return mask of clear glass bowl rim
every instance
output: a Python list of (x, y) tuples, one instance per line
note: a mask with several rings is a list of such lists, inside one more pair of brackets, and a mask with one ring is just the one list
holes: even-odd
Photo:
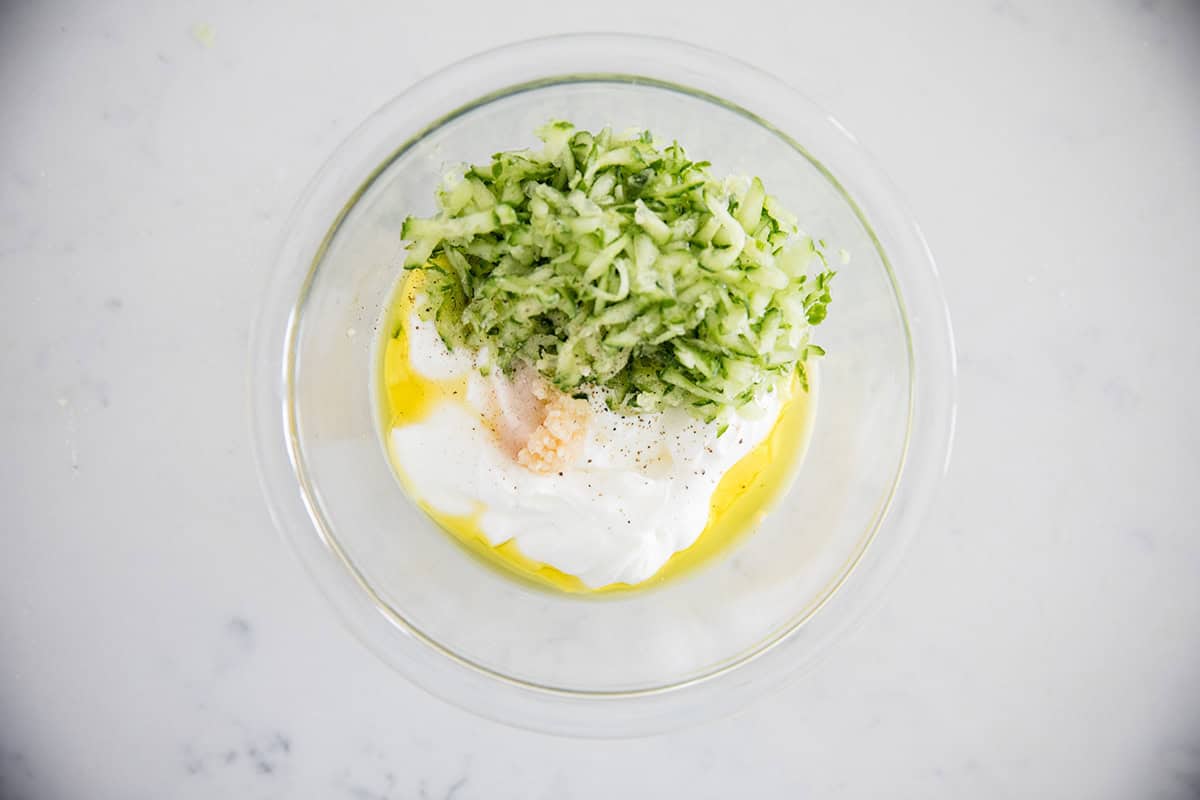
[[(567, 34), (506, 45), (457, 62), (423, 79), (384, 105), (337, 148), (310, 183), (287, 224), (252, 330), (248, 379), (251, 430), (260, 480), (274, 523), (353, 632), (384, 661), (429, 692), (480, 715), (529, 729), (579, 736), (626, 736), (658, 732), (737, 709), (807, 667), (875, 603), (914, 535), (949, 462), (956, 409), (956, 360), (952, 330), (935, 263), (917, 224), (910, 218), (892, 185), (850, 133), (832, 117), (786, 83), (728, 56), (669, 39), (622, 34)], [(290, 406), (292, 342), (302, 303), (328, 241), (370, 183), (413, 142), (457, 116), (512, 93), (548, 85), (592, 80), (629, 81), (658, 85), (727, 106), (784, 138), (839, 188), (875, 241), (896, 290), (908, 327), (911, 375), (909, 427), (905, 453), (887, 506), (865, 546), (823, 598), (791, 629), (740, 661), (696, 679), (664, 687), (628, 692), (585, 693), (526, 684), (464, 660), (403, 623), (349, 567), (336, 542), (324, 532), (303, 481)], [(789, 119), (822, 120), (821, 149), (821, 160), (787, 134)], [(770, 123), (753, 109), (772, 108)], [(837, 162), (837, 177), (823, 164)]]

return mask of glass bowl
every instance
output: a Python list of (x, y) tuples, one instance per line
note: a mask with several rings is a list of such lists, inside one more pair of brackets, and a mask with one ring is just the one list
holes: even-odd
[[(359, 637), (407, 678), (449, 701), (498, 721), (582, 737), (645, 734), (729, 711), (800, 671), (877, 596), (912, 533), (948, 458), (954, 411), (954, 354), (948, 317), (929, 250), (886, 181), (842, 126), (785, 83), (722, 55), (660, 38), (581, 34), (524, 42), (478, 55), (431, 76), (384, 106), (340, 146), (309, 186), (290, 223), (255, 326), (250, 379), (259, 473), (275, 520), (316, 580)], [(379, 321), (401, 268), (400, 224), (406, 215), (433, 212), (433, 190), (449, 165), (536, 143), (532, 131), (551, 118), (565, 118), (584, 128), (645, 128), (713, 162), (713, 172), (759, 175), (810, 232), (850, 260), (837, 266), (833, 304), (817, 338), (825, 348), (812, 441), (795, 483), (764, 521), (721, 559), (652, 590), (589, 598), (536, 589), (482, 564), (433, 523), (399, 488), (380, 439), (373, 370), (379, 354)]]

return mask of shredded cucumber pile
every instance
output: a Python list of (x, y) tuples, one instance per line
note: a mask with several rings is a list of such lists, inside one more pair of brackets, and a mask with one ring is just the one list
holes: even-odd
[(538, 130), (544, 149), (497, 153), (490, 163), (452, 172), (437, 191), (437, 216), (405, 219), (401, 236), (409, 242), (405, 267), (426, 270), (429, 313), (447, 346), (483, 353), (486, 366), (510, 370), (524, 361), (566, 393), (602, 386), (610, 407), (624, 413), (645, 413), (679, 406), (708, 421), (745, 405), (795, 372), (807, 387), (805, 361), (825, 352), (809, 341), (810, 328), (826, 318), (832, 276), (821, 243), (799, 232), (796, 218), (766, 194), (759, 178), (715, 179), (707, 162), (690, 161), (678, 143), (660, 146), (647, 131), (619, 135), (606, 128), (595, 135), (558, 120)]

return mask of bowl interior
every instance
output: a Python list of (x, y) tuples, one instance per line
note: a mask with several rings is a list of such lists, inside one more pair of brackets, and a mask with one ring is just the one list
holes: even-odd
[[(293, 345), (285, 371), (293, 455), (310, 510), (323, 534), (379, 607), (400, 629), (485, 672), (540, 687), (583, 693), (624, 693), (673, 686), (720, 671), (763, 650), (810, 617), (839, 586), (868, 545), (891, 499), (904, 458), (911, 423), (912, 353), (907, 321), (892, 273), (873, 233), (832, 175), (795, 144), (742, 110), (678, 87), (618, 75), (547, 80), (490, 96), (435, 123), (381, 164), (360, 164), (364, 183), (325, 241), (295, 319)], [(525, 585), (480, 563), (431, 522), (398, 487), (380, 439), (374, 379), (379, 320), (401, 271), (400, 225), (406, 215), (432, 213), (434, 187), (453, 163), (485, 161), (494, 151), (535, 145), (533, 131), (553, 115), (590, 129), (636, 127), (682, 143), (693, 157), (711, 160), (714, 172), (755, 174), (800, 217), (802, 229), (827, 242), (836, 270), (830, 316), (813, 337), (829, 351), (821, 363), (815, 427), (806, 458), (791, 488), (760, 526), (720, 560), (653, 590), (595, 598), (558, 594)], [(803, 144), (804, 131), (790, 131)]]

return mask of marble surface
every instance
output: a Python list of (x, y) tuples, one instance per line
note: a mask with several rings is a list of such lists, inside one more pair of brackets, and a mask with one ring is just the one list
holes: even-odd
[[(0, 543), (0, 798), (606, 798), (610, 797), (1183, 798), (1200, 796), (1200, 431), (1194, 406), (1200, 357), (1200, 4), (1165, 0), (738, 3), (735, 19), (648, 0), (610, 0), (600, 15), (582, 3), (86, 3), (0, 2)], [(450, 707), (403, 682), (346, 632), (270, 524), (255, 480), (245, 417), (244, 367), (249, 323), (283, 220), (312, 172), (355, 124), (398, 91), (461, 54), (525, 36), (598, 27), (663, 33), (734, 52), (795, 82), (853, 129), (907, 196), (940, 262), (961, 348), (959, 437), (944, 491), (880, 608), (801, 681), (732, 718), (642, 741), (582, 742), (511, 730)]]

